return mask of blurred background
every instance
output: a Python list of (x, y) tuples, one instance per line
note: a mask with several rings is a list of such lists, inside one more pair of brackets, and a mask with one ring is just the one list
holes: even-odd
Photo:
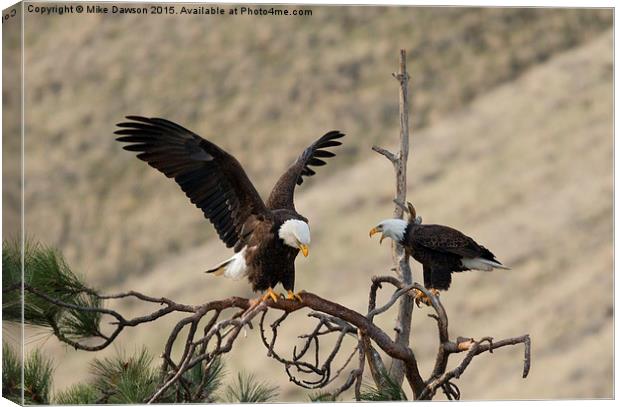
[[(338, 129), (348, 134), (338, 156), (297, 190), (296, 206), (310, 221), (313, 242), (310, 257), (297, 259), (297, 286), (359, 311), (366, 310), (371, 275), (390, 273), (390, 247), (368, 239), (368, 228), (392, 214), (394, 187), (392, 164), (369, 149), (374, 144), (396, 149), (399, 131), (398, 84), (390, 74), (398, 69), (399, 48), (407, 49), (411, 85), (411, 146), (409, 166), (409, 197), (426, 223), (439, 223), (458, 228), (492, 250), (512, 271), (462, 273), (454, 277), (452, 288), (441, 297), (450, 318), (450, 336), (505, 338), (529, 333), (532, 338), (532, 368), (529, 378), (521, 379), (522, 347), (508, 348), (477, 358), (458, 383), (465, 399), (609, 398), (613, 396), (612, 93), (613, 54), (612, 11), (604, 9), (548, 9), (307, 6), (313, 16), (237, 16), (25, 15), (25, 135), (25, 223), (27, 236), (62, 250), (70, 265), (92, 285), (109, 294), (131, 289), (193, 305), (229, 295), (254, 296), (248, 283), (226, 280), (201, 273), (232, 254), (176, 184), (120, 148), (112, 133), (125, 115), (161, 116), (177, 122), (212, 140), (238, 158), (264, 198), (285, 169), (307, 145), (329, 130)], [(88, 362), (96, 357), (146, 345), (157, 356), (176, 318), (125, 331), (113, 347), (97, 354), (71, 350), (43, 331), (27, 330), (26, 349), (41, 348), (56, 365), (54, 388), (59, 390), (88, 377)], [(257, 332), (251, 331), (225, 359), (229, 371), (269, 372), (269, 381), (280, 386), (281, 401), (307, 401), (307, 392), (290, 384), (282, 366), (267, 358)], [(437, 343), (435, 324), (424, 310), (415, 310), (412, 341), (425, 376), (432, 369)], [(4, 209), (4, 235), (7, 239), (18, 205), (9, 199)], [(149, 310), (131, 302), (108, 304), (133, 316)], [(376, 322), (391, 332), (394, 314), (386, 314)], [(5, 182), (5, 196), (19, 196), (18, 185)], [(5, 125), (5, 140), (19, 125)], [(413, 262), (415, 279), (421, 281), (421, 267)], [(297, 343), (292, 333), (284, 343)], [(5, 98), (18, 97), (7, 90)]]

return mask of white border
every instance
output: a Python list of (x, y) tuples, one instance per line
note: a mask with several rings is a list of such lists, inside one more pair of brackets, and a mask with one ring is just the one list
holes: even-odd
[[(472, 1), (457, 0), (439, 1), (416, 1), (406, 0), (396, 1), (342, 0), (335, 2), (326, 0), (303, 1), (299, 2), (276, 0), (267, 1), (248, 0), (236, 3), (244, 4), (291, 4), (336, 5), (372, 5), (447, 6), (498, 7), (552, 7), (575, 8), (614, 8), (614, 24), (617, 19), (617, 12), (614, 2), (597, 0), (585, 1), (551, 1), (547, 0), (535, 1), (486, 1), (482, 0)], [(552, 405), (573, 407), (582, 406), (586, 400), (539, 400), (535, 401), (488, 401), (464, 402), (469, 405), (482, 405), (490, 407), (501, 406), (508, 404), (512, 406), (529, 406)], [(618, 358), (616, 352), (618, 348), (618, 338), (614, 314), (614, 355), (615, 359), (614, 380), (614, 395), (618, 385)], [(615, 215), (618, 208), (617, 190), (614, 182), (614, 272), (617, 251), (615, 233), (619, 225), (618, 219)], [(615, 102), (617, 91), (616, 79), (618, 71), (614, 58), (614, 137), (615, 135), (615, 118), (618, 113), (618, 108)], [(617, 168), (615, 164), (615, 158), (618, 154), (618, 147), (614, 138), (614, 181), (618, 178)], [(16, 1), (0, 0), (0, 5), (3, 10), (17, 3)], [(595, 400), (594, 403), (601, 405), (616, 405), (614, 400)], [(618, 291), (618, 279), (614, 277), (614, 311), (617, 303), (615, 295)], [(617, 39), (617, 33), (614, 29), (614, 57), (616, 55)], [(165, 3), (198, 3), (189, 1), (171, 0)], [(393, 407), (395, 403), (374, 403), (372, 404), (388, 407)], [(14, 405), (3, 398), (0, 402), (1, 406)], [(145, 1), (118, 1), (128, 3), (158, 3)], [(204, 1), (201, 3), (219, 3), (232, 4), (233, 2)], [(355, 403), (338, 403), (338, 405), (352, 405)], [(77, 1), (68, 1), (65, 3), (86, 3)], [(0, 74), (2, 63), (2, 57), (0, 52)], [(0, 108), (0, 127), (2, 122), (2, 113)], [(578, 306), (575, 302), (567, 306)], [(23, 212), (23, 192), (22, 188), (22, 210)], [(3, 161), (0, 154), (0, 166)], [(0, 212), (3, 207), (0, 200)], [(23, 159), (22, 161), (22, 178), (23, 176)], [(22, 119), (24, 113), (22, 104)], [(23, 133), (22, 135), (22, 150), (23, 148)], [(276, 406), (279, 404), (266, 404)], [(0, 40), (2, 35), (0, 29)], [(24, 218), (22, 213), (22, 223)], [(309, 403), (299, 403), (307, 405)], [(35, 2), (42, 3), (46, 1)]]

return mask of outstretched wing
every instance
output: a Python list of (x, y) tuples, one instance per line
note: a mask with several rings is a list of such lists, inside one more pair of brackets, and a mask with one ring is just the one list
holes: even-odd
[(269, 209), (289, 209), (294, 210), (294, 194), (295, 186), (303, 184), (303, 176), (310, 177), (316, 173), (310, 166), (322, 166), (327, 163), (322, 160), (336, 155), (325, 149), (343, 144), (338, 140), (346, 135), (338, 131), (330, 131), (316, 141), (306, 149), (280, 178), (274, 187), (266, 204)]
[(408, 236), (412, 243), (440, 252), (454, 254), (465, 258), (486, 257), (490, 253), (492, 259), (495, 257), (485, 248), (477, 244), (474, 240), (455, 229), (441, 225), (420, 225)]
[(126, 116), (129, 121), (116, 124), (121, 128), (114, 133), (120, 136), (116, 140), (127, 144), (123, 148), (129, 151), (138, 152), (137, 157), (176, 181), (192, 202), (203, 211), (204, 215), (215, 227), (221, 240), (229, 247), (234, 246), (243, 234), (248, 233), (244, 230), (244, 224), (257, 217), (265, 216), (268, 212), (261, 198), (239, 163), (235, 158), (216, 145), (177, 124), (161, 118), (147, 118), (139, 116)]

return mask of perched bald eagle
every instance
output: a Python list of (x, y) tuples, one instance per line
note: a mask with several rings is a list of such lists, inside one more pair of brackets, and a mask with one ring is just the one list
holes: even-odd
[(271, 298), (277, 302), (278, 296), (272, 289), (280, 282), (287, 291), (289, 299), (301, 299), (294, 291), (295, 270), (294, 261), (300, 251), (307, 257), (311, 239), (308, 220), (297, 212), (294, 205), (294, 192), (296, 185), (302, 185), (304, 175), (310, 177), (316, 173), (310, 166), (321, 166), (327, 164), (322, 159), (335, 156), (325, 148), (341, 145), (339, 139), (345, 135), (338, 131), (330, 131), (308, 147), (278, 180), (265, 204), (240, 164), (234, 157), (213, 143), (179, 125), (165, 119), (127, 116), (128, 122), (118, 123), (117, 140), (128, 144), (122, 147), (126, 150), (140, 153), (136, 156), (167, 176), (175, 180), (193, 204), (203, 211), (204, 215), (214, 226), (221, 240), (229, 247), (234, 247), (235, 255), (207, 272), (236, 279), (247, 276), (255, 292), (268, 290), (261, 300)]
[[(438, 295), (438, 290), (448, 290), (451, 283), (451, 273), (472, 270), (492, 271), (494, 269), (509, 269), (498, 261), (493, 253), (479, 244), (470, 237), (453, 228), (447, 226), (430, 224), (429, 225), (421, 224), (421, 218), (417, 217), (414, 206), (409, 203), (408, 209), (409, 215), (409, 221), (398, 219), (386, 219), (370, 230), (370, 237), (377, 233), (382, 233), (380, 242), (387, 237), (391, 238), (401, 244), (405, 248), (406, 253), (422, 264), (424, 284), (434, 295)], [(416, 303), (423, 302), (430, 306), (429, 299), (420, 291), (416, 296)]]

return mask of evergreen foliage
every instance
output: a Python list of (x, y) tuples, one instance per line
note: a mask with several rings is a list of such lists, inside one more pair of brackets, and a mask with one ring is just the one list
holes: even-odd
[[(24, 284), (41, 294), (62, 302), (73, 305), (92, 308), (101, 307), (101, 301), (97, 296), (95, 291), (86, 286), (81, 277), (74, 273), (66, 263), (61, 253), (56, 250), (27, 240), (24, 249)], [(61, 307), (38, 295), (25, 291), (23, 295), (24, 303), (23, 323), (52, 328), (60, 335), (72, 339), (96, 336), (100, 336), (99, 325), (101, 314), (97, 312), (88, 312)], [(21, 252), (19, 243), (3, 241), (3, 320), (22, 322), (21, 294)]]
[[(219, 400), (217, 393), (223, 382), (223, 378), (226, 373), (221, 358), (217, 358), (205, 369), (204, 364), (200, 363), (196, 365), (186, 373), (183, 377), (193, 397), (193, 401), (205, 403), (213, 403)], [(169, 393), (160, 400), (163, 402), (169, 402), (171, 403), (175, 401), (174, 395)]]
[[(365, 401), (379, 402), (382, 401), (405, 401), (407, 400), (406, 396), (401, 387), (385, 370), (381, 374), (381, 386), (376, 387), (367, 384), (363, 385), (362, 390), (360, 393), (360, 400)], [(334, 393), (322, 391), (308, 395), (311, 402), (335, 402), (339, 399), (332, 394)]]
[(92, 384), (82, 383), (78, 383), (59, 393), (53, 399), (54, 404), (64, 405), (65, 404), (75, 405), (88, 404), (96, 404), (100, 401), (100, 396), (96, 388)]
[[(25, 299), (23, 321), (28, 324), (54, 329), (56, 335), (72, 339), (99, 336), (100, 312), (77, 310), (54, 304), (49, 298), (71, 305), (92, 308), (101, 308), (102, 302), (96, 291), (86, 285), (82, 278), (71, 270), (59, 251), (28, 240), (24, 249), (24, 284), (36, 292), (48, 297), (48, 300), (27, 290), (22, 297), (22, 254), (19, 241), (3, 241), (2, 254), (3, 317), (5, 321), (22, 323), (22, 312), (21, 299)], [(27, 359), (24, 367), (25, 399), (26, 404), (120, 404), (143, 403), (151, 397), (162, 383), (161, 368), (152, 366), (154, 358), (145, 348), (133, 355), (128, 356), (122, 352), (113, 357), (96, 359), (91, 363), (92, 378), (89, 382), (76, 384), (59, 392), (52, 398), (50, 394), (53, 370), (51, 361), (44, 358), (39, 351), (32, 352)], [(198, 364), (183, 375), (183, 383), (175, 384), (159, 398), (159, 402), (170, 403), (185, 401), (209, 403), (226, 401), (233, 402), (263, 402), (273, 400), (277, 395), (277, 388), (259, 382), (251, 375), (239, 374), (237, 382), (226, 387), (222, 395), (218, 394), (225, 374), (224, 365), (221, 359), (217, 358), (206, 367), (204, 362)], [(3, 344), (3, 396), (17, 403), (22, 403), (22, 369), (21, 358), (7, 344)], [(187, 389), (191, 395), (191, 401), (179, 396)]]
[(52, 379), (53, 368), (51, 360), (47, 359), (37, 350), (31, 353), (26, 360), (23, 372), (24, 385), (23, 390), (21, 384), (22, 376), (22, 366), (21, 359), (9, 345), (3, 343), (3, 396), (16, 403), (22, 404), (22, 389), (25, 404), (49, 404)]
[(239, 373), (237, 377), (237, 382), (232, 385), (228, 385), (224, 394), (224, 401), (234, 403), (257, 403), (273, 401), (278, 395), (278, 388), (257, 380), (254, 375)]
[(25, 361), (24, 374), (24, 396), (26, 404), (50, 404), (50, 399), (53, 368), (51, 360), (45, 358), (39, 350), (34, 350)]
[(383, 371), (381, 374), (381, 386), (375, 387), (371, 385), (364, 385), (363, 390), (360, 395), (361, 400), (366, 401), (403, 401), (407, 400), (406, 396), (401, 387), (387, 372)]
[(313, 393), (308, 396), (310, 401), (313, 402), (333, 402), (338, 401), (337, 399), (332, 393), (328, 392), (315, 392), (317, 393)]
[(157, 390), (159, 376), (157, 371), (151, 367), (153, 358), (145, 348), (136, 354), (128, 357), (122, 353), (112, 358), (95, 359), (91, 364), (91, 372), (94, 377), (93, 386), (100, 394), (105, 403), (121, 404), (144, 403)]
[(21, 402), (21, 362), (16, 353), (12, 350), (8, 344), (3, 343), (2, 356), (2, 396), (18, 404)]
[[(26, 404), (57, 404), (61, 405), (102, 404), (132, 404), (145, 403), (157, 390), (162, 383), (160, 368), (153, 366), (153, 357), (145, 348), (130, 356), (120, 353), (112, 357), (96, 359), (92, 362), (90, 370), (92, 377), (88, 382), (75, 384), (51, 396), (51, 389), (53, 368), (51, 361), (43, 357), (39, 351), (32, 352), (26, 361), (24, 373), (25, 385), (24, 395)], [(227, 386), (223, 394), (219, 394), (225, 373), (224, 364), (221, 359), (217, 357), (206, 370), (202, 364), (198, 364), (184, 375), (184, 383), (172, 386), (157, 402), (164, 403), (176, 403), (186, 401), (197, 403), (215, 403), (229, 402), (233, 403), (273, 401), (277, 394), (277, 388), (259, 382), (251, 375), (239, 374), (236, 382)], [(22, 367), (18, 355), (7, 344), (3, 344), (3, 397), (22, 405), (21, 373)], [(190, 389), (191, 401), (179, 397), (185, 389)]]

